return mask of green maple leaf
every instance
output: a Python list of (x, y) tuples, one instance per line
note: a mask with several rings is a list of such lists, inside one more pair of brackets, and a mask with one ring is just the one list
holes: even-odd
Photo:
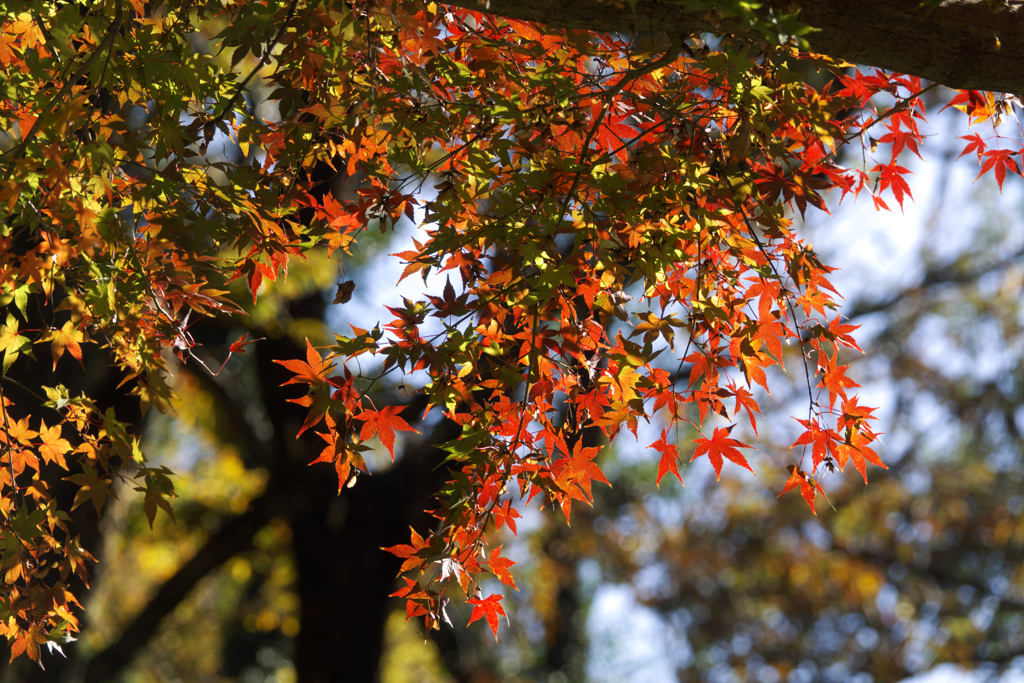
[(4, 353), (2, 370), (5, 376), (9, 368), (19, 356), (22, 351), (31, 352), (31, 342), (29, 338), (19, 334), (19, 322), (9, 313), (5, 325), (0, 326), (0, 348)]
[(96, 470), (87, 463), (83, 463), (83, 473), (76, 474), (64, 479), (80, 486), (71, 509), (74, 510), (87, 501), (92, 501), (98, 515), (102, 510), (108, 496), (116, 498), (110, 486), (110, 482), (105, 478), (97, 475)]

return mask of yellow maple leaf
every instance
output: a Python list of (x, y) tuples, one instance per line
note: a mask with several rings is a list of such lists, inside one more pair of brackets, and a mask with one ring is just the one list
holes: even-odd
[(71, 321), (66, 321), (60, 330), (53, 329), (48, 336), (40, 340), (40, 342), (50, 341), (55, 370), (58, 361), (66, 350), (84, 367), (80, 343), (87, 341), (83, 332)]

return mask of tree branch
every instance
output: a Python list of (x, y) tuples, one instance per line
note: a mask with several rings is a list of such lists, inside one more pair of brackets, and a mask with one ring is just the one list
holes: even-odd
[(166, 582), (138, 616), (125, 628), (119, 640), (99, 653), (88, 662), (85, 676), (80, 679), (83, 683), (100, 683), (111, 679), (126, 666), (130, 664), (137, 653), (156, 632), (163, 618), (173, 611), (200, 580), (233, 556), (249, 547), (256, 532), (271, 520), (277, 507), (277, 496), (270, 491), (253, 502), (247, 512), (230, 520), (208, 539), (207, 543)]
[[(781, 15), (799, 11), (799, 18), (817, 30), (805, 36), (814, 51), (856, 63), (916, 75), (954, 88), (975, 89), (1024, 94), (1024, 72), (1019, 68), (1024, 61), (1024, 5), (996, 0), (946, 0), (932, 10), (921, 9), (919, 0), (768, 0), (761, 11)], [(522, 20), (536, 21), (553, 27), (602, 31), (689, 34), (709, 32), (724, 33), (743, 28), (736, 19), (716, 20), (709, 2), (674, 2), (670, 0), (637, 0), (633, 11), (627, 4), (598, 0), (454, 0), (446, 4)]]
[(1002, 260), (969, 269), (959, 269), (951, 265), (939, 265), (929, 269), (919, 283), (902, 290), (886, 299), (856, 302), (845, 314), (849, 320), (879, 312), (888, 310), (907, 298), (916, 296), (933, 287), (948, 284), (962, 285), (973, 283), (991, 273), (1004, 270), (1020, 262), (1024, 255), (1024, 248)]

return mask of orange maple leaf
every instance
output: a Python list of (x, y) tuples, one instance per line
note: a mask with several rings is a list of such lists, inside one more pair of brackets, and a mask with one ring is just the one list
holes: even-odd
[(828, 336), (838, 342), (849, 347), (864, 353), (860, 346), (856, 342), (850, 334), (861, 327), (858, 325), (843, 324), (839, 315), (829, 322), (828, 331)]
[(53, 329), (48, 336), (40, 340), (40, 342), (50, 341), (55, 370), (58, 361), (66, 350), (84, 367), (80, 342), (86, 341), (82, 332), (70, 320), (64, 323), (60, 330)]
[(261, 341), (263, 339), (248, 339), (249, 333), (247, 332), (229, 346), (229, 354), (237, 353), (243, 355), (246, 351), (245, 347), (257, 341)]
[[(29, 445), (31, 440), (39, 435), (38, 433), (29, 429), (29, 422), (27, 416), (18, 421), (10, 420), (7, 426), (7, 430), (11, 438), (24, 445)], [(0, 430), (0, 441), (7, 442), (7, 434)]]
[(800, 445), (812, 445), (812, 472), (816, 470), (826, 456), (832, 451), (833, 431), (828, 429), (821, 429), (816, 419), (811, 421), (796, 419), (800, 424), (804, 426), (806, 431), (792, 444), (790, 448)]
[(830, 410), (834, 405), (837, 396), (847, 400), (846, 388), (858, 388), (861, 386), (845, 375), (845, 373), (849, 366), (824, 367), (819, 385), (819, 387), (824, 387), (829, 393), (829, 402)]
[(400, 406), (389, 406), (380, 411), (367, 410), (354, 417), (364, 422), (360, 434), (360, 440), (365, 442), (376, 434), (388, 450), (393, 461), (394, 455), (395, 431), (407, 431), (419, 433), (415, 428), (410, 427), (406, 421), (397, 415), (404, 409)]
[(727, 428), (716, 428), (711, 439), (702, 438), (693, 440), (698, 444), (692, 457), (691, 462), (701, 456), (706, 454), (711, 462), (716, 472), (716, 479), (719, 479), (724, 457), (754, 473), (745, 458), (736, 448), (753, 448), (728, 436), (736, 425), (731, 425)]
[(56, 425), (49, 428), (46, 426), (45, 422), (41, 420), (39, 436), (43, 442), (39, 447), (39, 452), (46, 463), (56, 461), (62, 469), (69, 470), (63, 454), (72, 450), (69, 442), (61, 437), (61, 425)]

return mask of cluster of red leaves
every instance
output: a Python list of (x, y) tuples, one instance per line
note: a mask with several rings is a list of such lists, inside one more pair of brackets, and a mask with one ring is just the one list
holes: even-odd
[[(493, 630), (503, 612), (500, 595), (483, 596), (481, 582), (490, 575), (514, 588), (510, 561), (485, 548), (489, 528), (517, 525), (513, 495), (557, 505), (569, 521), (573, 501), (592, 503), (592, 482), (607, 483), (585, 431), (636, 432), (640, 421), (662, 420), (658, 479), (679, 473), (680, 448), (708, 458), (718, 475), (725, 460), (750, 468), (732, 431), (742, 412), (756, 433), (757, 387), (768, 389), (772, 368), (793, 361), (806, 367), (809, 411), (794, 446), (811, 454), (806, 471), (791, 462), (784, 492), (798, 487), (813, 511), (819, 468), (883, 466), (873, 448), (872, 409), (859, 406), (839, 350), (857, 345), (839, 317), (828, 268), (794, 232), (787, 210), (826, 209), (821, 192), (868, 193), (879, 208), (911, 196), (900, 154), (919, 151), (924, 114), (919, 79), (874, 71), (865, 74), (789, 45), (766, 45), (757, 29), (707, 45), (698, 37), (659, 40), (563, 31), (414, 0), (289, 3), (269, 12), (263, 2), (166, 2), (157, 13), (142, 3), (84, 3), (80, 11), (27, 12), (2, 19), (0, 65), (10, 76), (0, 113), (6, 123), (0, 185), (0, 292), (3, 374), (29, 371), (35, 344), (49, 344), (54, 377), (43, 402), (15, 404), (0, 381), (2, 622), (14, 655), (39, 656), (39, 646), (77, 628), (65, 579), (89, 558), (69, 535), (48, 483), (62, 477), (79, 487), (74, 506), (90, 501), (99, 511), (117, 476), (140, 482), (150, 520), (173, 493), (164, 471), (146, 466), (136, 440), (114, 414), (66, 391), (91, 343), (100, 346), (144, 405), (166, 406), (164, 350), (190, 356), (189, 316), (239, 311), (225, 285), (244, 280), (253, 298), (308, 248), (351, 253), (361, 232), (423, 215), (427, 236), (399, 256), (408, 264), (402, 277), (446, 274), (443, 295), (403, 302), (384, 326), (337, 338), (326, 359), (310, 344), (305, 360), (282, 361), (307, 393), (294, 401), (310, 410), (301, 431), (316, 429), (327, 444), (315, 462), (332, 462), (344, 486), (376, 437), (393, 457), (399, 432), (414, 431), (397, 405), (374, 405), (386, 377), (423, 371), (425, 403), (462, 427), (462, 436), (445, 444), (453, 477), (437, 499), (437, 531), (389, 550), (402, 557), (408, 613), (437, 627), (451, 586), (457, 586)], [(241, 89), (273, 53), (278, 120), (267, 121), (250, 110)], [(965, 150), (1000, 181), (1020, 169), (1008, 142), (972, 135)], [(319, 163), (362, 179), (354, 200), (316, 193), (309, 171)], [(967, 91), (950, 103), (981, 123), (1011, 114), (1009, 100)], [(836, 151), (857, 138), (891, 153), (869, 169), (842, 168)], [(213, 39), (231, 66), (195, 59), (190, 36), (213, 20), (224, 28)], [(828, 72), (832, 82), (820, 92), (803, 81), (798, 60)], [(259, 62), (239, 86), (233, 71), (251, 52)], [(354, 373), (365, 353), (383, 360), (379, 372)], [(216, 138), (236, 151), (217, 160), (204, 156)], [(430, 316), (444, 331), (432, 337), (421, 329)], [(680, 430), (692, 430), (694, 447), (678, 441)]]
[[(725, 459), (751, 470), (730, 425), (702, 434), (710, 413), (733, 422), (742, 410), (756, 433), (755, 385), (768, 389), (769, 367), (783, 364), (793, 343), (808, 375), (809, 413), (793, 446), (811, 455), (808, 470), (791, 463), (783, 493), (798, 487), (813, 512), (820, 468), (843, 470), (850, 461), (866, 480), (866, 463), (886, 467), (876, 453), (873, 410), (859, 405), (838, 350), (857, 349), (852, 326), (840, 322), (827, 266), (794, 233), (785, 207), (826, 209), (820, 192), (868, 193), (880, 209), (889, 193), (901, 207), (911, 193), (898, 159), (905, 149), (919, 155), (924, 88), (916, 77), (854, 72), (823, 57), (765, 46), (757, 55), (740, 41), (723, 40), (714, 51), (696, 41), (646, 46), (614, 36), (544, 31), (541, 26), (415, 4), (388, 5), (386, 18), (368, 6), (362, 15), (396, 33), (382, 44), (370, 66), (377, 117), (362, 112), (358, 129), (334, 124), (353, 100), (335, 90), (307, 110), (344, 141), (349, 167), (367, 174), (375, 207), (340, 208), (349, 232), (416, 200), (398, 189), (438, 174), (437, 197), (426, 203), (427, 240), (397, 255), (408, 263), (404, 277), (448, 272), (444, 296), (406, 302), (376, 335), (357, 328), (329, 350), (345, 364), (345, 382), (327, 379), (305, 399), (316, 405), (306, 426), (335, 412), (322, 461), (335, 461), (341, 485), (374, 432), (394, 456), (394, 429), (409, 429), (394, 407), (368, 411), (362, 388), (394, 372), (427, 372), (427, 411), (435, 407), (463, 428), (461, 437), (446, 444), (453, 477), (438, 499), (439, 531), (389, 550), (404, 559), (406, 610), (434, 629), (444, 619), (448, 587), (456, 584), (494, 631), (503, 612), (498, 593), (483, 598), (479, 581), (489, 575), (514, 586), (505, 560), (486, 556), (486, 529), (508, 523), (514, 531), (511, 486), (527, 504), (539, 495), (570, 517), (572, 501), (592, 502), (592, 482), (608, 482), (595, 460), (600, 449), (583, 445), (583, 430), (597, 426), (610, 438), (660, 414), (667, 425), (651, 448), (659, 452), (658, 482), (669, 472), (679, 478), (679, 444), (669, 440), (683, 422), (698, 432), (691, 460), (707, 455), (718, 476)], [(888, 131), (869, 146), (888, 145), (889, 157), (868, 170), (839, 167), (835, 152), (879, 126)], [(833, 83), (820, 93), (789, 72), (784, 59), (806, 58), (833, 73)], [(383, 369), (370, 377), (352, 376), (347, 362), (369, 351), (383, 358)], [(442, 319), (445, 333), (435, 338), (420, 332), (428, 315)], [(990, 153), (981, 172), (1011, 168), (1012, 162)], [(302, 72), (324, 78), (325, 63), (304, 62)], [(888, 96), (893, 105), (879, 113), (875, 103)], [(455, 271), (462, 282), (460, 295), (450, 282)], [(378, 155), (382, 135), (390, 156)]]
[[(811, 452), (808, 472), (793, 464), (784, 492), (798, 486), (813, 511), (818, 468), (884, 466), (873, 449), (872, 410), (859, 405), (838, 349), (858, 346), (838, 315), (828, 269), (794, 233), (784, 208), (824, 207), (821, 191), (868, 192), (880, 208), (887, 192), (901, 205), (910, 192), (897, 158), (905, 148), (917, 153), (923, 116), (918, 79), (880, 73), (846, 75), (843, 65), (808, 56), (835, 75), (831, 88), (819, 93), (788, 71), (783, 58), (802, 57), (788, 48), (764, 48), (760, 55), (724, 39), (715, 52), (695, 42), (647, 45), (611, 36), (545, 31), (537, 25), (413, 4), (389, 5), (386, 19), (368, 7), (365, 16), (396, 33), (381, 44), (371, 67), (377, 117), (362, 112), (358, 129), (334, 124), (353, 101), (335, 90), (307, 109), (333, 134), (344, 136), (349, 167), (366, 173), (376, 208), (341, 209), (349, 231), (414, 200), (398, 190), (432, 172), (440, 177), (436, 198), (426, 202), (427, 240), (397, 255), (408, 263), (403, 278), (440, 272), (449, 276), (443, 295), (388, 309), (396, 317), (373, 335), (357, 328), (329, 350), (345, 364), (344, 381), (326, 378), (304, 398), (313, 405), (307, 427), (332, 414), (328, 447), (317, 461), (334, 461), (342, 484), (374, 430), (393, 456), (394, 431), (379, 431), (399, 409), (367, 410), (362, 388), (392, 373), (427, 372), (427, 410), (436, 407), (463, 428), (460, 438), (445, 444), (454, 476), (438, 499), (439, 531), (388, 550), (402, 557), (408, 615), (424, 617), (429, 629), (445, 619), (446, 592), (453, 581), (494, 629), (502, 611), (497, 594), (481, 598), (479, 580), (492, 574), (511, 586), (507, 568), (485, 559), (486, 529), (512, 522), (511, 486), (526, 503), (540, 495), (570, 518), (573, 501), (592, 502), (592, 482), (608, 483), (595, 459), (600, 449), (583, 445), (583, 430), (598, 426), (609, 438), (659, 414), (668, 424), (652, 447), (660, 454), (658, 478), (679, 473), (680, 445), (669, 440), (683, 422), (701, 434), (710, 413), (732, 421), (743, 411), (756, 432), (755, 385), (768, 389), (768, 369), (784, 363), (791, 344), (817, 386), (808, 385), (809, 414), (794, 445)], [(841, 168), (835, 161), (837, 148), (884, 122), (891, 158), (869, 170)], [(706, 455), (719, 476), (725, 459), (750, 470), (732, 423), (694, 440), (692, 460)], [(348, 361), (369, 351), (383, 358), (383, 369), (370, 377), (352, 376)], [(428, 315), (442, 319), (445, 333), (433, 338), (420, 331)], [(880, 93), (897, 101), (882, 114), (867, 111)], [(326, 63), (303, 63), (302, 72), (324, 78)], [(386, 128), (389, 157), (380, 157), (376, 146)], [(458, 297), (449, 277), (457, 272), (463, 288)]]

